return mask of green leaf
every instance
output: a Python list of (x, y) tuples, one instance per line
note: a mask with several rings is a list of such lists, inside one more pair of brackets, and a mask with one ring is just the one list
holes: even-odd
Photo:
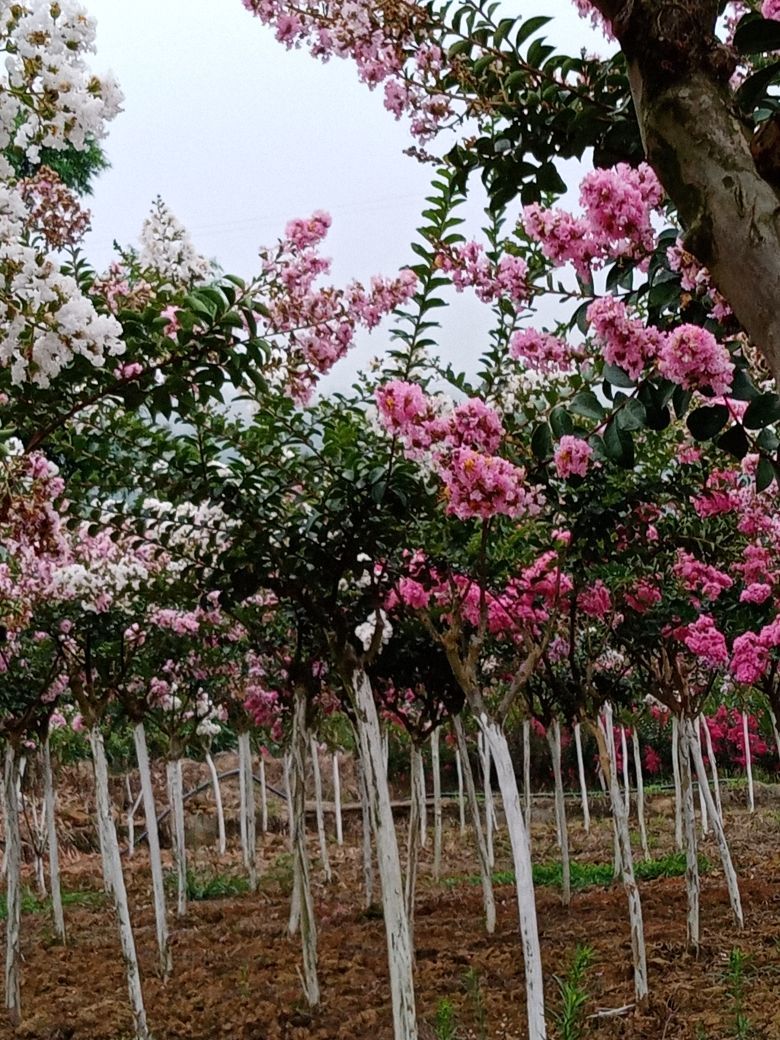
[(746, 112), (751, 112), (763, 96), (766, 90), (780, 75), (780, 61), (776, 61), (750, 76), (741, 86), (735, 95), (735, 99), (739, 107)]
[(759, 493), (767, 489), (773, 482), (775, 478), (775, 469), (770, 460), (764, 457), (760, 457), (756, 472), (756, 489)]
[(780, 49), (780, 21), (758, 17), (753, 19), (746, 19), (741, 22), (734, 36), (733, 44), (736, 50), (742, 54), (758, 54)]
[(722, 404), (697, 408), (689, 414), (687, 421), (688, 428), (696, 440), (708, 440), (714, 438), (723, 428), (729, 420), (730, 413), (728, 408)]
[(612, 419), (604, 432), (604, 445), (607, 456), (624, 468), (632, 468), (635, 461), (634, 445), (630, 433), (620, 429), (616, 421)]
[(553, 452), (553, 438), (550, 426), (546, 423), (541, 423), (535, 429), (531, 441), (531, 448), (535, 457), (541, 460), (549, 458)]
[(616, 421), (620, 429), (626, 431), (638, 430), (643, 428), (646, 424), (647, 420), (647, 415), (645, 407), (642, 402), (634, 398), (629, 398), (616, 414)]
[(515, 39), (515, 47), (519, 48), (522, 43), (541, 28), (551, 21), (551, 18), (546, 16), (535, 16), (525, 21), (520, 27)]
[(591, 391), (581, 391), (572, 398), (569, 404), (569, 410), (575, 414), (587, 418), (598, 420), (604, 417), (604, 409), (595, 394)]
[(605, 379), (614, 386), (624, 388), (631, 388), (636, 385), (636, 381), (629, 376), (623, 369), (615, 365), (605, 363), (603, 369), (603, 374)]
[(762, 429), (780, 420), (780, 396), (773, 392), (767, 392), (757, 397), (749, 404), (742, 421), (744, 426), (749, 429)]
[(733, 378), (732, 387), (728, 395), (735, 400), (746, 401), (751, 401), (759, 395), (759, 391), (755, 387), (747, 370), (743, 368), (736, 368)]
[(559, 439), (563, 436), (572, 434), (574, 428), (574, 424), (568, 412), (564, 406), (558, 404), (551, 412), (549, 418), (549, 422), (555, 438)]
[(724, 451), (741, 460), (747, 455), (750, 448), (750, 443), (743, 427), (739, 424), (735, 424), (718, 439), (717, 444)]

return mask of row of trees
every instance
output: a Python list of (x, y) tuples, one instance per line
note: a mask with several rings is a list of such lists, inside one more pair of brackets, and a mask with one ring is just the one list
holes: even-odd
[[(9, 910), (6, 1003), (14, 1016), (19, 1009), (19, 838), (14, 822), (21, 748), (30, 737), (45, 740), (53, 711), (74, 704), (90, 731), (106, 882), (115, 900), (137, 1036), (148, 1036), (132, 928), (108, 797), (104, 728), (118, 703), (135, 724), (138, 765), (148, 775), (145, 722), (170, 723), (168, 777), (182, 879), (181, 734), (226, 717), (238, 733), (245, 790), (249, 791), (248, 720), (284, 735), (291, 753), (296, 891), (308, 998), (316, 1003), (316, 935), (302, 822), (303, 760), (319, 712), (341, 710), (354, 726), (382, 886), (395, 1037), (416, 1038), (410, 868), (404, 883), (384, 764), (378, 703), (402, 704), (420, 744), (444, 721), (470, 711), (494, 764), (512, 844), (531, 1040), (545, 1037), (544, 989), (527, 828), (507, 740), (507, 725), (536, 716), (546, 727), (557, 775), (560, 724), (586, 725), (599, 744), (630, 915), (637, 1000), (648, 994), (642, 919), (611, 719), (650, 694), (678, 719), (691, 946), (698, 945), (698, 886), (692, 779), (695, 771), (718, 841), (736, 922), (743, 922), (736, 877), (695, 728), (705, 700), (753, 688), (777, 711), (778, 437), (780, 402), (758, 352), (775, 372), (776, 192), (765, 146), (774, 126), (776, 65), (763, 55), (777, 43), (776, 24), (741, 3), (731, 44), (716, 36), (716, 3), (602, 5), (625, 51), (604, 61), (559, 55), (540, 35), (548, 19), (501, 18), (498, 7), (469, 1), (423, 4), (246, 4), (286, 42), (353, 59), (367, 83), (383, 82), (389, 109), (412, 114), (413, 130), (429, 150), (448, 133), (459, 135), (436, 172), (408, 270), (364, 285), (324, 286), (327, 214), (291, 222), (249, 282), (214, 271), (161, 201), (140, 236), (105, 273), (93, 272), (78, 245), (89, 220), (70, 188), (76, 176), (40, 165), (44, 149), (80, 156), (100, 139), (118, 106), (117, 88), (85, 68), (94, 28), (71, 3), (16, 4), (3, 13), (5, 174), (0, 268), (2, 430), (2, 691)], [(474, 373), (465, 376), (438, 360), (437, 315), (451, 290), (473, 292), (489, 311), (493, 325)], [(311, 398), (318, 378), (346, 354), (356, 334), (390, 316), (390, 345), (377, 371), (359, 377), (351, 393)], [(559, 208), (561, 158), (587, 155), (596, 161), (581, 183), (579, 213)], [(458, 209), (476, 172), (490, 195), (483, 232), (466, 240)], [(538, 303), (552, 296), (560, 305), (556, 327), (537, 328)], [(163, 967), (165, 918), (159, 875), (154, 880)], [(145, 785), (144, 801), (151, 838), (156, 810)]]

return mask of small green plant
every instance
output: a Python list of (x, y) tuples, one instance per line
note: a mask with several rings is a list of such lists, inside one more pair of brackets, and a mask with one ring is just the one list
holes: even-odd
[(477, 1040), (487, 1040), (487, 1017), (479, 972), (472, 968), (465, 974), (465, 986), (467, 995), (473, 1008)]
[[(219, 873), (210, 874), (203, 872), (188, 870), (186, 890), (188, 900), (195, 902), (226, 898), (243, 894), (250, 890), (247, 879)], [(166, 877), (166, 887), (172, 892), (176, 887), (176, 876), (169, 873)]]
[[(64, 906), (100, 907), (106, 903), (106, 895), (102, 892), (84, 890), (86, 891), (62, 891), (62, 901)], [(47, 913), (51, 911), (51, 898), (41, 899), (29, 889), (23, 889), (21, 899), (21, 907), (22, 913)], [(7, 920), (7, 907), (6, 896), (3, 892), (0, 896), (0, 921)]]
[(554, 1011), (553, 1016), (556, 1023), (558, 1040), (579, 1040), (583, 1036), (584, 1024), (584, 1009), (589, 997), (585, 984), (585, 975), (593, 959), (594, 953), (590, 947), (578, 944), (570, 967), (565, 978), (555, 977), (561, 1000), (560, 1010)]
[(455, 1010), (452, 1004), (448, 999), (444, 998), (439, 1002), (434, 1023), (434, 1032), (437, 1040), (455, 1040), (456, 1036), (456, 1021)]
[(749, 957), (738, 948), (733, 948), (730, 954), (728, 966), (725, 975), (727, 989), (731, 1002), (731, 1007), (733, 1015), (733, 1040), (748, 1040), (752, 1034), (751, 1023), (744, 1010), (745, 977), (749, 969)]
[(290, 895), (293, 888), (293, 855), (289, 852), (284, 852), (279, 854), (271, 865), (267, 868), (262, 879), (263, 886), (278, 887), (283, 895)]

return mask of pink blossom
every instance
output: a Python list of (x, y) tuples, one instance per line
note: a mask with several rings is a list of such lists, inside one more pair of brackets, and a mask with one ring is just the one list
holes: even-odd
[(780, 0), (763, 0), (761, 9), (761, 13), (764, 18), (771, 19), (780, 20)]
[(648, 363), (659, 353), (664, 341), (663, 334), (636, 318), (631, 317), (625, 304), (613, 296), (596, 299), (587, 310), (587, 317), (592, 326), (596, 342), (602, 348), (605, 360), (610, 364), (620, 367), (633, 379), (639, 378)]
[(454, 450), (440, 468), (440, 474), (444, 482), (448, 512), (462, 519), (481, 518), (485, 519), (500, 514), (516, 518), (525, 515), (537, 515), (544, 499), (538, 489), (527, 487), (525, 470), (498, 456), (485, 455), (466, 448), (459, 448)]
[(632, 592), (626, 592), (624, 597), (627, 605), (638, 613), (642, 614), (646, 612), (654, 605), (661, 601), (662, 595), (657, 586), (646, 579), (640, 579), (634, 588)]
[(716, 667), (728, 663), (729, 656), (725, 638), (718, 629), (713, 618), (708, 615), (701, 615), (695, 622), (687, 626), (683, 639), (684, 644), (698, 657), (710, 665)]
[(772, 586), (761, 582), (754, 582), (746, 587), (740, 595), (740, 602), (744, 602), (756, 604), (763, 604), (772, 594)]
[(590, 444), (584, 439), (570, 435), (563, 435), (555, 448), (554, 461), (557, 473), (561, 478), (565, 479), (572, 475), (585, 476), (588, 471), (593, 450)]
[(724, 590), (729, 589), (733, 584), (733, 579), (723, 572), (698, 560), (691, 554), (681, 548), (677, 553), (677, 558), (674, 568), (674, 572), (687, 590), (700, 592), (707, 599), (716, 600)]
[(687, 389), (709, 388), (717, 395), (726, 394), (731, 388), (734, 370), (728, 350), (709, 332), (699, 326), (687, 324), (679, 327), (666, 337), (659, 351), (659, 371), (666, 377)]
[(565, 370), (571, 365), (571, 353), (567, 343), (548, 333), (543, 333), (534, 329), (520, 330), (512, 336), (510, 343), (510, 353), (512, 357), (524, 361), (529, 369), (543, 372)]
[(582, 591), (578, 597), (577, 602), (578, 606), (586, 615), (601, 619), (605, 617), (612, 609), (613, 604), (611, 594), (602, 581), (597, 580), (591, 587)]
[(413, 579), (405, 577), (400, 579), (397, 586), (399, 599), (412, 609), (423, 609), (428, 606), (431, 598), (431, 593), (421, 584)]
[(85, 724), (83, 718), (81, 714), (77, 714), (72, 717), (71, 723), (71, 728), (73, 732), (77, 733), (82, 732), (85, 728)]

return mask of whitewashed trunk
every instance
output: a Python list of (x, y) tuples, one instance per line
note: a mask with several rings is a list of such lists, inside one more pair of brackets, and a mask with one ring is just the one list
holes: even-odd
[(268, 813), (268, 798), (266, 778), (265, 759), (265, 752), (262, 748), (259, 757), (259, 771), (260, 787), (261, 809), (261, 830), (263, 834), (268, 833), (268, 824), (269, 820)]
[[(717, 811), (708, 783), (699, 741), (693, 738), (696, 734), (690, 734), (689, 744), (692, 753), (698, 781), (704, 791), (715, 837), (718, 845), (723, 870), (733, 914), (738, 927), (744, 928), (744, 921), (737, 877), (733, 864), (721, 817)], [(686, 720), (686, 724), (692, 729), (693, 724), (692, 720)]]
[(66, 933), (62, 897), (58, 842), (56, 822), (56, 799), (49, 739), (47, 738), (43, 745), (42, 755), (45, 811), (47, 825), (50, 881), (52, 900), (52, 910), (55, 933), (63, 944), (66, 940)]
[(532, 803), (531, 780), (530, 728), (531, 724), (529, 719), (523, 720), (523, 787), (524, 801), (525, 823), (528, 835), (529, 845), (531, 840), (531, 811)]
[(752, 758), (749, 738), (748, 717), (747, 713), (742, 711), (742, 723), (745, 757), (745, 766), (747, 778), (748, 792), (748, 806), (750, 813), (754, 813), (755, 809), (754, 786), (752, 768)]
[(6, 744), (4, 766), (4, 811), (6, 854), (6, 902), (7, 908), (6, 931), (5, 988), (5, 1005), (11, 1025), (17, 1027), (21, 1019), (21, 845), (19, 814), (19, 767), (18, 756), (10, 743)]
[[(713, 788), (715, 796), (715, 802), (719, 819), (723, 822), (723, 814), (718, 771), (716, 759), (709, 727), (703, 714), (700, 718), (701, 731), (703, 731), (713, 784)], [(702, 785), (700, 784), (700, 790), (702, 790)]]
[(562, 893), (561, 897), (563, 906), (569, 907), (571, 899), (571, 879), (567, 822), (564, 791), (561, 764), (561, 750), (560, 727), (558, 719), (552, 721), (547, 730), (547, 738), (552, 760), (554, 780), (556, 821), (558, 832), (559, 845), (561, 852), (562, 878)]
[(415, 899), (419, 854), (421, 843), (420, 815), (421, 805), (419, 794), (420, 775), (422, 768), (422, 757), (420, 749), (413, 743), (410, 750), (410, 782), (411, 794), (408, 821), (406, 867), (404, 882), (404, 900), (409, 929), (411, 947), (414, 952), (414, 940), (413, 936)]
[(780, 757), (780, 731), (778, 727), (777, 719), (771, 704), (767, 704), (773, 732), (775, 743), (779, 759)]
[(361, 806), (363, 869), (364, 905), (366, 909), (371, 908), (373, 901), (373, 868), (372, 829), (367, 782), (362, 761), (358, 758), (357, 762), (359, 771), (358, 782)]
[[(608, 722), (606, 714), (599, 716), (598, 726), (603, 738), (607, 752), (608, 766), (608, 774), (604, 774), (603, 769), (600, 769), (605, 791), (610, 795), (610, 806), (612, 806), (612, 774), (614, 774), (614, 782), (619, 792), (619, 784), (615, 767), (614, 742), (614, 734), (611, 728), (611, 714)], [(613, 838), (613, 873), (616, 878), (623, 878), (623, 867), (621, 849), (621, 840), (618, 829), (618, 819), (612, 810)]]
[(639, 738), (636, 725), (632, 729), (632, 743), (637, 789), (637, 813), (639, 826), (641, 846), (645, 860), (650, 860), (645, 817), (645, 806), (643, 772), (641, 758)]
[(134, 739), (143, 799), (149, 853), (160, 969), (163, 976), (169, 975), (172, 969), (172, 956), (170, 948), (167, 922), (164, 883), (157, 817), (144, 723), (141, 722), (134, 727)]
[(431, 735), (431, 763), (433, 790), (434, 840), (433, 877), (438, 881), (441, 871), (442, 841), (442, 807), (440, 757), (440, 731), (437, 727)]
[(694, 802), (691, 772), (691, 739), (698, 741), (688, 720), (682, 722), (680, 741), (680, 768), (684, 834), (686, 857), (687, 932), (688, 947), (694, 954), (698, 954), (700, 942), (700, 881), (698, 867), (698, 854)]
[[(290, 752), (285, 752), (283, 760), (283, 767), (288, 820), (288, 837), (291, 855), (295, 864), (295, 832), (293, 794), (293, 759)], [(291, 936), (296, 935), (299, 927), (301, 911), (299, 886), (294, 874), (294, 881), (291, 894), (288, 924), (288, 934)]]
[(545, 1040), (547, 1034), (545, 1021), (543, 975), (535, 901), (530, 848), (520, 803), (520, 797), (506, 737), (499, 725), (483, 714), (478, 720), (495, 764), (513, 856), (521, 936), (524, 956), (528, 1030), (528, 1040)]
[(95, 778), (97, 810), (109, 869), (111, 888), (118, 924), (120, 940), (134, 1026), (135, 1040), (150, 1040), (142, 992), (140, 972), (115, 827), (112, 819), (109, 793), (108, 772), (103, 737), (99, 726), (95, 725), (90, 732), (90, 740)]
[(457, 742), (457, 757), (462, 770), (473, 828), (478, 857), (483, 896), (487, 934), (494, 934), (496, 921), (496, 911), (491, 869), (481, 821), (481, 814), (476, 792), (476, 787), (469, 757), (465, 732), (460, 715), (453, 718), (453, 726)]
[(590, 830), (590, 816), (587, 785), (584, 764), (581, 731), (581, 726), (579, 722), (575, 722), (573, 728), (575, 742), (576, 752), (583, 818), (583, 824), (586, 835)]
[(647, 963), (641, 900), (633, 869), (633, 857), (625, 801), (621, 794), (617, 776), (614, 731), (611, 705), (604, 705), (606, 742), (609, 759), (609, 785), (611, 805), (619, 847), (622, 880), (626, 892), (628, 903), (634, 977), (634, 989), (637, 1002), (643, 1002), (648, 994)]
[(385, 729), (382, 734), (382, 751), (383, 767), (386, 775), (388, 774), (389, 762), (389, 734), (387, 729)]
[(166, 770), (171, 826), (172, 849), (177, 881), (177, 917), (184, 917), (187, 912), (187, 859), (181, 758), (176, 758), (166, 763)]
[(316, 750), (306, 733), (306, 696), (300, 689), (295, 690), (295, 711), (291, 747), (291, 791), (293, 806), (293, 847), (294, 883), (298, 893), (299, 920), (302, 948), (303, 971), (302, 978), (305, 999), (310, 1007), (318, 1006), (320, 998), (317, 956), (317, 930), (311, 886), (309, 858), (306, 840), (306, 801), (305, 774), (307, 745), (312, 754), (316, 756)]
[(461, 835), (465, 835), (466, 829), (465, 806), (464, 792), (463, 773), (460, 754), (456, 753), (455, 757), (458, 791), (459, 830)]
[(675, 845), (677, 849), (682, 849), (683, 843), (682, 800), (681, 794), (679, 756), (679, 724), (678, 719), (675, 714), (672, 718), (672, 761), (675, 795)]
[(309, 741), (309, 746), (314, 780), (316, 821), (320, 854), (325, 880), (328, 884), (332, 879), (332, 875), (325, 828), (324, 816), (322, 782), (319, 760), (319, 752), (317, 742), (313, 734)]
[(379, 721), (369, 679), (364, 670), (357, 670), (353, 676), (354, 704), (361, 759), (364, 765), (372, 823), (375, 832), (387, 941), (391, 996), (395, 1040), (418, 1040), (413, 974), (413, 957), (407, 916), (405, 911), (400, 859), (383, 754)]
[(343, 847), (343, 826), (340, 775), (338, 752), (334, 752), (332, 761), (333, 777), (333, 788), (335, 824), (337, 844)]
[(427, 848), (428, 841), (427, 830), (427, 800), (424, 765), (421, 753), (420, 754), (417, 773), (417, 780), (415, 789), (418, 802), (418, 809), (420, 833), (420, 844), (421, 848)]
[(630, 780), (627, 741), (625, 727), (621, 725), (620, 730), (622, 767), (624, 791), (624, 795), (627, 815), (630, 817), (630, 810), (631, 806), (630, 797)]
[(224, 811), (218, 772), (213, 759), (209, 751), (207, 751), (205, 757), (206, 762), (210, 775), (217, 819), (218, 833), (218, 851), (220, 856), (225, 856), (227, 847)]
[(125, 775), (125, 787), (128, 805), (126, 819), (126, 825), (128, 841), (128, 847), (127, 852), (128, 858), (133, 858), (135, 850), (135, 812), (138, 804), (133, 796), (131, 783), (129, 775)]
[(478, 748), (482, 771), (486, 845), (488, 854), (488, 859), (491, 871), (494, 867), (495, 863), (493, 835), (493, 827), (494, 817), (492, 801), (491, 768), (490, 750), (484, 735), (481, 731), (478, 735)]
[(249, 730), (239, 732), (238, 738), (240, 775), (243, 779), (240, 790), (242, 800), (241, 809), (244, 822), (242, 829), (242, 839), (244, 863), (248, 876), (250, 891), (255, 892), (258, 885), (256, 851), (256, 812), (250, 736)]
[(38, 804), (37, 799), (31, 798), (30, 805), (32, 820), (32, 840), (37, 893), (40, 900), (47, 899), (47, 890), (44, 863), (44, 855), (46, 847), (46, 825), (45, 802)]

